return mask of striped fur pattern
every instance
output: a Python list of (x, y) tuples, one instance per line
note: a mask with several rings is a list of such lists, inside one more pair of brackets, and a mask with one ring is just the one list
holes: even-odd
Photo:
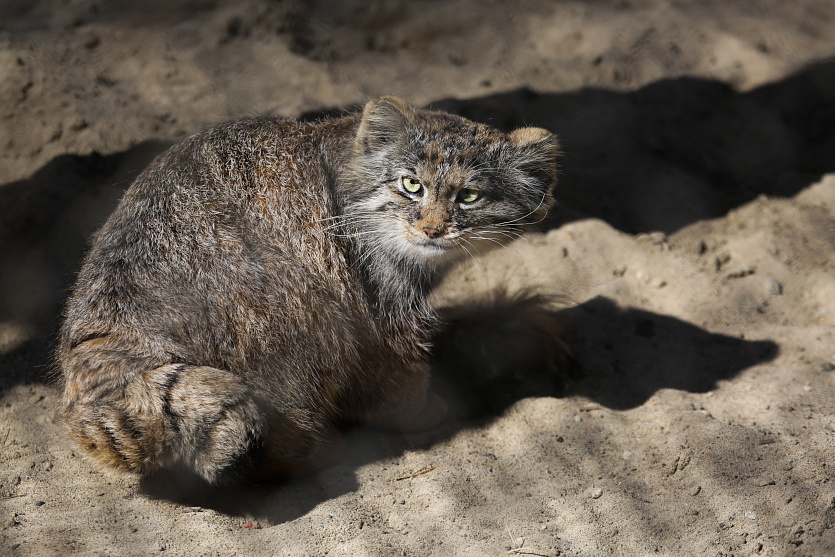
[(548, 212), (556, 179), (557, 139), (544, 129), (526, 128), (506, 134), (452, 115), (415, 109), (398, 99), (387, 97), (368, 103), (362, 112), (311, 124), (263, 116), (232, 122), (189, 137), (159, 156), (134, 182), (111, 217), (94, 237), (66, 309), (57, 356), (64, 385), (65, 422), (71, 438), (87, 453), (109, 467), (142, 473), (179, 463), (211, 483), (250, 474), (261, 476), (312, 464), (344, 423), (359, 422), (403, 430), (431, 428), (445, 418), (444, 402), (427, 390), (429, 341), (438, 321), (425, 299), (435, 279), (453, 262), (486, 244), (505, 244)]

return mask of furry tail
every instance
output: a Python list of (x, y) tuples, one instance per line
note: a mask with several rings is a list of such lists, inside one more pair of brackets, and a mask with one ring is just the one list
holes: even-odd
[[(80, 374), (68, 373), (65, 364), (65, 424), (72, 439), (99, 462), (114, 468), (143, 473), (181, 461), (209, 483), (216, 483), (252, 467), (250, 459), (257, 453), (262, 435), (262, 415), (249, 389), (234, 374), (214, 368), (175, 364), (139, 371), (114, 369), (112, 353), (86, 353), (75, 359), (95, 368), (97, 373)], [(83, 345), (72, 352), (86, 352)], [(98, 384), (90, 384), (92, 378), (99, 378)]]
[(554, 313), (546, 310), (547, 298), (526, 292), (511, 295), (501, 289), (483, 298), (440, 311), (444, 325), (435, 337), (433, 363), (437, 372), (438, 387), (467, 415), (495, 414), (521, 398), (528, 396), (544, 396), (564, 394), (570, 380), (578, 376), (579, 367), (564, 340), (564, 333)]

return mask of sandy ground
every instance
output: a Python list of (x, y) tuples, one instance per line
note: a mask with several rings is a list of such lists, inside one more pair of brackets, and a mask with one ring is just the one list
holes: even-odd
[[(835, 555), (835, 120), (835, 1), (620, 1), (350, 1), (346, 2), (7, 0), (0, 3), (0, 466), (0, 555), (711, 555)], [(506, 128), (526, 124), (548, 127), (565, 143), (559, 207), (540, 233), (463, 266), (437, 291), (438, 305), (456, 306), (498, 289), (544, 294), (580, 367), (555, 386), (535, 373), (506, 383), (489, 379), (496, 367), (515, 365), (500, 348), (507, 323), (498, 316), (458, 336), (485, 357), (464, 362), (438, 358), (439, 380), (469, 366), (472, 387), (450, 395), (456, 412), (437, 430), (406, 436), (359, 430), (350, 434), (346, 460), (318, 474), (272, 484), (206, 491), (167, 473), (142, 480), (98, 470), (71, 450), (56, 419), (58, 392), (50, 375), (49, 356), (64, 297), (91, 233), (105, 218), (134, 175), (169, 142), (221, 120), (264, 112), (308, 118), (353, 106), (379, 94), (394, 94)]]

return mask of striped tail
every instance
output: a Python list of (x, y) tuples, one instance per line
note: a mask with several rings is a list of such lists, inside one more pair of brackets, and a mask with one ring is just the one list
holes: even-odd
[[(143, 473), (181, 461), (210, 483), (217, 483), (252, 468), (252, 459), (259, 451), (262, 435), (263, 417), (248, 387), (235, 374), (210, 367), (171, 364), (143, 371), (120, 374), (112, 369), (113, 359), (104, 356), (112, 373), (87, 374), (87, 384), (82, 384), (71, 376), (66, 376), (64, 420), (71, 438), (96, 460), (113, 468)], [(90, 386), (91, 379), (110, 376), (116, 379)], [(88, 353), (84, 359), (88, 365), (96, 357)], [(97, 368), (101, 370), (103, 362), (98, 362)]]

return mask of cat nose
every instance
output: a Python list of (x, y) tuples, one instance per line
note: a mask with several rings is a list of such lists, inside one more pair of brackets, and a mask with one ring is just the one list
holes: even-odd
[(429, 238), (436, 238), (441, 237), (442, 233), (438, 228), (430, 227), (423, 227), (422, 230)]

